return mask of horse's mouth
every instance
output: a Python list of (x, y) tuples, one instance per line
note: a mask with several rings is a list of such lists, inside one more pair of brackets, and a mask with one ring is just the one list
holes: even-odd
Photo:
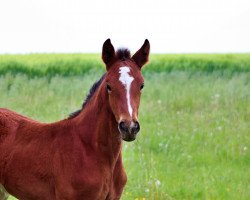
[(135, 140), (136, 139), (136, 135), (123, 135), (122, 133), (122, 139), (125, 141), (130, 142)]

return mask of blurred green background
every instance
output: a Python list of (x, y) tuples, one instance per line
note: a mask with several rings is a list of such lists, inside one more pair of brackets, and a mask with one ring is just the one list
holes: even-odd
[[(141, 130), (138, 138), (135, 142), (123, 144), (123, 157), (128, 179), (122, 200), (142, 199), (250, 199), (250, 54), (197, 54), (171, 55), (163, 54), (161, 55), (152, 55), (149, 63), (143, 70), (145, 81), (145, 88), (142, 95), (139, 118), (141, 125)], [(53, 122), (67, 117), (69, 113), (79, 109), (90, 87), (105, 71), (99, 55), (95, 54), (32, 54), (28, 55), (0, 55), (0, 106), (11, 109), (35, 119), (45, 122)]]

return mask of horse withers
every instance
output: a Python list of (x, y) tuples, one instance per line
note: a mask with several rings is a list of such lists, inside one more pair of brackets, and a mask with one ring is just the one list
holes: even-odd
[(1, 200), (6, 199), (5, 190), (10, 194), (21, 200), (108, 200), (120, 199), (127, 180), (126, 174), (122, 162), (122, 140), (129, 141), (135, 140), (136, 136), (140, 129), (138, 118), (138, 110), (140, 101), (141, 91), (144, 85), (144, 81), (141, 73), (141, 69), (148, 60), (150, 45), (147, 39), (141, 47), (132, 57), (128, 49), (119, 49), (115, 52), (114, 48), (109, 38), (103, 43), (102, 58), (106, 66), (107, 71), (98, 82), (94, 84), (81, 109), (71, 114), (69, 118), (53, 123), (41, 123), (4, 108), (0, 108), (0, 184)]

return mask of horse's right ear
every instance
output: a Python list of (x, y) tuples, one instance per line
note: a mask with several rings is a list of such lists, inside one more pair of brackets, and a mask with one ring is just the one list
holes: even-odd
[(108, 39), (104, 42), (102, 50), (102, 59), (103, 61), (106, 65), (106, 69), (108, 70), (113, 61), (115, 57), (115, 50), (112, 44), (110, 39)]

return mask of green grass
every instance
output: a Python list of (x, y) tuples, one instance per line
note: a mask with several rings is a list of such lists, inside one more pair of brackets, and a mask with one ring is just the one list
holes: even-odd
[[(4, 75), (10, 73), (14, 75), (19, 74), (24, 74), (31, 78), (36, 77), (52, 77), (56, 75), (66, 76), (79, 75), (83, 75), (89, 72), (95, 73), (96, 72), (104, 72), (104, 66), (102, 63), (100, 55), (94, 54), (31, 54), (27, 55), (0, 55), (0, 74)], [(195, 72), (200, 71), (208, 73), (215, 71), (220, 71), (220, 73), (234, 74), (237, 73), (250, 71), (250, 54), (219, 54), (209, 55), (197, 54), (170, 55), (160, 54), (158, 55), (152, 55), (148, 67), (143, 71), (148, 72), (160, 72), (183, 71)]]
[[(243, 55), (181, 55), (156, 55), (152, 57), (153, 62), (144, 69), (145, 81), (145, 87), (141, 100), (140, 115), (141, 131), (137, 141), (130, 143), (124, 143), (123, 154), (128, 180), (122, 200), (141, 199), (210, 199), (250, 199), (250, 77), (249, 54)], [(41, 121), (52, 122), (63, 118), (80, 107), (83, 100), (94, 80), (99, 78), (104, 70), (101, 63), (96, 60), (96, 55), (87, 56), (82, 59), (93, 59), (93, 63), (97, 63), (96, 69), (78, 73), (81, 75), (63, 73), (35, 76), (25, 72), (18, 73), (8, 70), (0, 76), (0, 107), (7, 107)], [(42, 55), (50, 57), (51, 61), (39, 58), (36, 65), (34, 64), (36, 55), (32, 56), (17, 56), (16, 61), (26, 63), (34, 70), (43, 71), (41, 63), (54, 63), (52, 56), (59, 56), (62, 62), (75, 63), (74, 59), (83, 55), (55, 55)], [(189, 61), (193, 63), (200, 59), (201, 64), (191, 68), (192, 64), (179, 65), (175, 64)], [(223, 67), (214, 68), (209, 70), (211, 66), (204, 64), (210, 60), (215, 66), (224, 66), (218, 63), (230, 63)], [(172, 58), (176, 68), (169, 69), (169, 63)], [(58, 65), (59, 71), (68, 68), (65, 63), (61, 69)], [(7, 56), (0, 62), (7, 62)], [(187, 61), (182, 62), (184, 56)], [(10, 56), (14, 61), (15, 56)]]

